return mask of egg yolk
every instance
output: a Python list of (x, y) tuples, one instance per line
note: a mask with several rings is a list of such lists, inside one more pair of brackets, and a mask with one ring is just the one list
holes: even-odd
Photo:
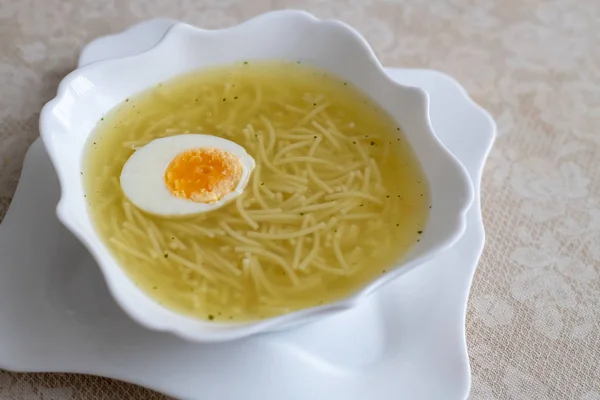
[(166, 185), (174, 196), (196, 202), (207, 203), (218, 201), (226, 195), (234, 191), (242, 176), (242, 166), (240, 161), (235, 155), (223, 150), (212, 148), (191, 149), (177, 155), (167, 167), (164, 178)]

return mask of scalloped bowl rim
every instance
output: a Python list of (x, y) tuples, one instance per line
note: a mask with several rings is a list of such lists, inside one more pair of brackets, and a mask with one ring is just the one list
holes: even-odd
[[(434, 134), (429, 118), (429, 96), (421, 89), (402, 85), (389, 78), (373, 51), (364, 38), (352, 28), (341, 22), (333, 20), (321, 20), (303, 11), (285, 10), (262, 14), (230, 28), (218, 30), (205, 30), (183, 23), (174, 24), (158, 42), (147, 50), (134, 55), (95, 62), (79, 68), (69, 74), (60, 82), (56, 97), (44, 106), (40, 115), (40, 132), (42, 140), (58, 176), (61, 189), (61, 196), (56, 209), (58, 218), (89, 251), (98, 264), (111, 294), (122, 309), (134, 320), (148, 329), (170, 332), (184, 339), (199, 342), (218, 342), (238, 339), (261, 333), (276, 331), (298, 324), (312, 321), (354, 307), (360, 300), (373, 292), (378, 288), (438, 255), (452, 246), (462, 235), (466, 227), (466, 213), (474, 198), (473, 187), (465, 168), (443, 145)], [(437, 151), (445, 163), (445, 167), (453, 170), (455, 182), (459, 187), (460, 198), (452, 215), (452, 225), (444, 237), (436, 241), (419, 255), (407, 262), (401, 260), (387, 272), (347, 297), (318, 307), (309, 308), (262, 320), (228, 324), (212, 323), (186, 316), (165, 308), (157, 303), (139, 289), (138, 293), (154, 304), (153, 311), (144, 315), (130, 298), (133, 293), (118, 282), (124, 276), (133, 283), (93, 229), (87, 231), (79, 225), (84, 219), (90, 225), (89, 214), (77, 217), (70, 210), (76, 193), (64, 194), (71, 184), (66, 168), (73, 167), (63, 157), (59, 147), (55, 142), (55, 135), (74, 135), (62, 126), (55, 113), (56, 109), (67, 100), (69, 91), (77, 80), (89, 73), (108, 66), (132, 62), (159, 52), (174, 43), (182, 36), (191, 35), (200, 40), (224, 34), (243, 34), (246, 29), (254, 29), (258, 24), (267, 27), (271, 23), (277, 23), (283, 21), (319, 25), (349, 38), (368, 62), (373, 73), (379, 74), (393, 90), (417, 98), (425, 114), (420, 116), (432, 150)], [(425, 166), (427, 162), (419, 157), (420, 162)], [(410, 140), (410, 136), (404, 131), (405, 136)]]

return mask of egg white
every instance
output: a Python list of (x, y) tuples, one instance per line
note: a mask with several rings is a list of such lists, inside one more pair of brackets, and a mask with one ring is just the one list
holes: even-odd
[[(198, 214), (220, 208), (242, 194), (248, 182), (255, 165), (253, 157), (249, 155), (243, 147), (229, 140), (205, 134), (184, 134), (156, 139), (135, 151), (126, 162), (121, 172), (120, 181), (121, 187), (125, 195), (134, 205), (148, 213), (164, 216), (181, 216)], [(214, 148), (229, 152), (238, 158), (242, 166), (242, 174), (239, 182), (234, 190), (217, 201), (209, 203), (200, 203), (177, 197), (171, 193), (165, 182), (165, 173), (169, 165), (175, 157), (184, 151), (198, 148)]]

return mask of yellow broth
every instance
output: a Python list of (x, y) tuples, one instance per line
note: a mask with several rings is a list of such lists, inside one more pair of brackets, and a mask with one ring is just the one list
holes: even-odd
[[(429, 213), (428, 188), (419, 163), (394, 120), (362, 92), (334, 76), (302, 64), (276, 61), (242, 63), (201, 70), (163, 82), (130, 98), (106, 114), (89, 137), (82, 171), (88, 204), (95, 228), (123, 269), (140, 288), (159, 303), (178, 312), (198, 318), (219, 321), (261, 319), (341, 299), (396, 265), (419, 239)], [(258, 164), (241, 198), (213, 211), (187, 218), (168, 218), (142, 213), (123, 195), (119, 181), (121, 169), (133, 152), (153, 139), (186, 133), (203, 133), (226, 138), (243, 146)]]

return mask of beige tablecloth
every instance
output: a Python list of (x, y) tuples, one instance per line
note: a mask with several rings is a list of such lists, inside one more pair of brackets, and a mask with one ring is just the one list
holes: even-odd
[[(467, 318), (467, 337), (473, 372), (472, 399), (559, 399), (600, 400), (600, 0), (390, 0), (386, 1), (366, 0), (211, 0), (0, 0), (0, 219), (12, 198), (26, 148), (38, 136), (37, 123), (40, 107), (53, 96), (59, 79), (74, 67), (79, 50), (93, 37), (121, 30), (136, 21), (161, 16), (181, 19), (208, 28), (227, 27), (257, 14), (277, 8), (305, 8), (318, 16), (339, 18), (360, 29), (387, 66), (436, 68), (455, 76), (478, 102), (491, 111), (498, 123), (499, 137), (484, 173), (482, 198), (487, 244), (474, 280)], [(100, 378), (62, 374), (19, 374), (0, 371), (0, 399), (37, 400), (164, 399), (159, 394), (125, 383)]]

